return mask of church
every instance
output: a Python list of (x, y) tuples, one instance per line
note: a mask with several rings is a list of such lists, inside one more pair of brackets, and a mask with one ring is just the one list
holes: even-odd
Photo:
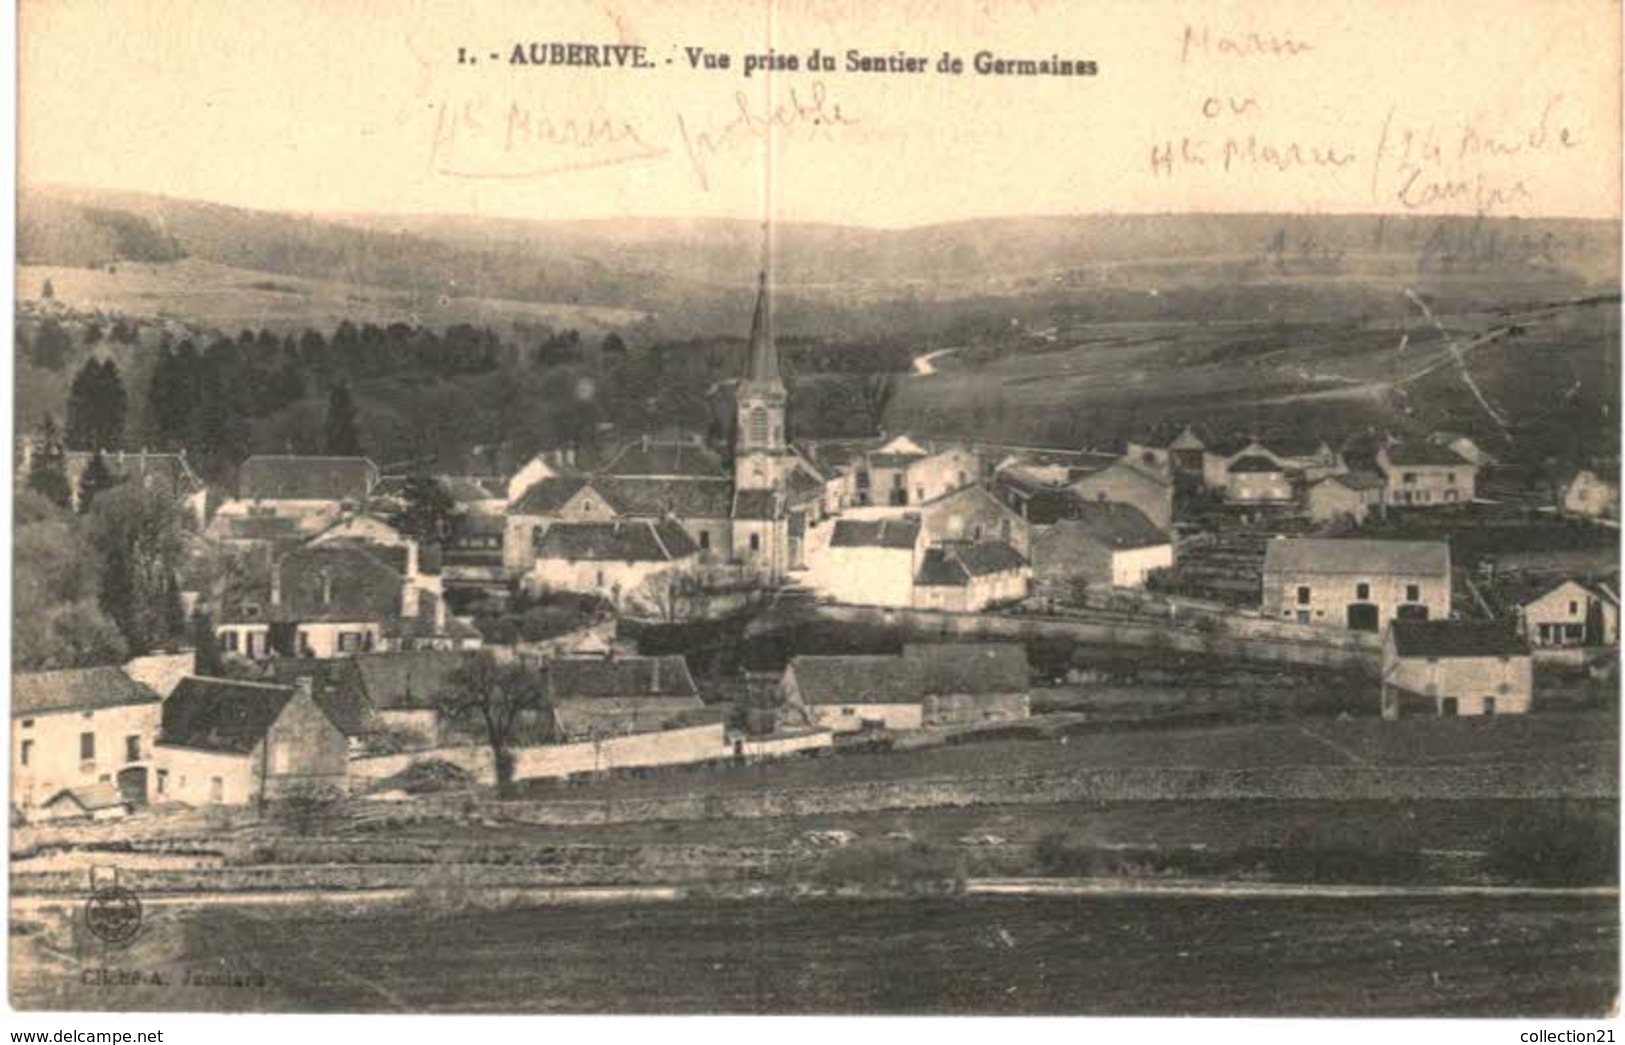
[(788, 390), (782, 376), (774, 334), (771, 294), (765, 270), (759, 277), (744, 373), (734, 384), (731, 475), (718, 454), (695, 436), (644, 437), (627, 443), (602, 466), (587, 475), (567, 468), (548, 469), (515, 493), (507, 508), (503, 543), (505, 572), (530, 587), (596, 592), (621, 605), (639, 601), (635, 595), (708, 573), (721, 581), (749, 578), (767, 585), (781, 585), (789, 572), (803, 568), (806, 532), (823, 518), (825, 479), (790, 443), (787, 430)]

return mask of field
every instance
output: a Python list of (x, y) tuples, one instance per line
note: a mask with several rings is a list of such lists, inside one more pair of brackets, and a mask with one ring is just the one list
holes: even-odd
[[(438, 912), (405, 907), (369, 913), (218, 910), (157, 914), (136, 945), (115, 955), (95, 952), (93, 941), (13, 936), (13, 1003), (26, 1008), (101, 1008), (138, 1010), (717, 1013), (870, 1013), (1320, 1015), (1602, 1015), (1617, 993), (1618, 914), (1613, 900), (1572, 898), (1360, 899), (992, 898), (906, 901), (706, 902)], [(88, 957), (101, 967), (160, 974), (164, 984), (84, 986), (80, 972)], [(236, 986), (188, 986), (187, 977), (227, 978)], [(25, 961), (53, 946), (59, 957)]]

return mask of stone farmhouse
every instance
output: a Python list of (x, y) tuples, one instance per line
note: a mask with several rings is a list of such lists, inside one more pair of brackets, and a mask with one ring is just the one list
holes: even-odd
[(66, 791), (75, 793), (69, 801), (100, 810), (109, 808), (98, 803), (110, 786), (130, 805), (145, 804), (157, 733), (162, 695), (115, 666), (14, 673), (11, 688), (11, 803), (27, 816)]
[(877, 519), (839, 519), (835, 521), (830, 542), (809, 573), (808, 583), (837, 601), (856, 604), (904, 607), (914, 605), (914, 583), (925, 557), (929, 537), (916, 516), (902, 516)]
[(1474, 498), (1477, 466), (1452, 449), (1429, 442), (1398, 442), (1384, 447), (1377, 452), (1377, 469), (1386, 479), (1386, 500), (1388, 504), (1407, 507), (1448, 505), (1471, 502)]
[(915, 608), (965, 613), (977, 612), (992, 606), (1018, 601), (1028, 596), (1032, 570), (1026, 558), (1002, 541), (944, 542), (927, 548), (914, 581), (913, 604)]
[(1392, 620), (1447, 620), (1451, 611), (1451, 575), (1449, 546), (1446, 542), (1323, 538), (1277, 538), (1267, 543), (1262, 574), (1262, 611), (1264, 616), (1301, 623), (1379, 632)]
[(339, 519), (347, 505), (360, 505), (366, 500), (379, 480), (379, 469), (367, 458), (281, 455), (255, 455), (244, 461), (239, 470), (237, 494), (221, 504), (209, 526), (209, 535), (223, 541), (253, 541), (299, 539), (313, 535)]
[(1571, 579), (1566, 579), (1518, 606), (1518, 630), (1527, 643), (1536, 650), (1612, 646), (1617, 644), (1619, 635), (1619, 602), (1614, 593), (1604, 585), (1588, 586)]
[(1307, 489), (1305, 501), (1308, 517), (1316, 523), (1327, 523), (1343, 517), (1357, 524), (1363, 524), (1375, 509), (1380, 513), (1385, 502), (1386, 478), (1373, 473), (1358, 471), (1351, 471), (1344, 474), (1325, 477), (1311, 484)]
[(1386, 720), (1421, 714), (1440, 717), (1521, 714), (1531, 710), (1533, 683), (1532, 657), (1525, 641), (1499, 623), (1395, 620), (1384, 638), (1381, 711)]
[(1172, 537), (1131, 504), (1075, 499), (1067, 507), (1067, 512), (1047, 525), (1035, 525), (1032, 529), (1033, 578), (1042, 585), (1059, 586), (1081, 581), (1093, 587), (1143, 588), (1151, 571), (1174, 565), (1174, 549)]
[(1019, 720), (1029, 715), (1030, 678), (1025, 651), (1019, 644), (910, 644), (898, 655), (797, 656), (788, 663), (780, 685), (786, 706), (800, 710), (809, 724), (847, 733), (872, 728), (903, 730), (977, 722)]

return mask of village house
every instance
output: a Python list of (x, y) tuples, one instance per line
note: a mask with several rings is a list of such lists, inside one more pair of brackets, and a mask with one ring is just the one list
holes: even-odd
[(674, 723), (691, 722), (705, 707), (682, 655), (548, 659), (539, 665), (543, 688), (560, 736), (566, 740), (589, 740), (602, 737), (662, 730)]
[(13, 674), (11, 692), (11, 802), (26, 816), (67, 789), (81, 805), (92, 802), (101, 791), (86, 791), (100, 785), (115, 787), (127, 804), (140, 805), (147, 801), (148, 777), (159, 720), (161, 696), (117, 667), (93, 667)]
[(1227, 503), (1245, 505), (1290, 503), (1295, 495), (1291, 475), (1274, 457), (1261, 454), (1247, 454), (1229, 463), (1225, 479), (1224, 496)]
[(462, 651), (419, 650), (357, 655), (332, 664), (329, 673), (331, 683), (347, 703), (366, 708), (379, 730), (415, 735), (431, 743), (440, 743), (445, 735), (439, 709), (441, 699), (452, 690), (455, 673), (468, 662), (468, 654)]
[(1619, 603), (1613, 592), (1600, 584), (1593, 588), (1571, 579), (1566, 579), (1518, 607), (1519, 629), (1527, 643), (1536, 649), (1611, 646), (1618, 642)]
[(1012, 643), (955, 643), (905, 644), (902, 657), (920, 665), (924, 695), (923, 716), (926, 726), (947, 726), (992, 721), (1015, 721), (1030, 716), (1031, 671), (1024, 645)]
[(853, 483), (855, 506), (895, 508), (900, 512), (909, 511), (928, 501), (980, 481), (980, 459), (969, 447), (955, 443), (941, 445), (918, 441), (900, 434), (859, 458), (855, 465)]
[(1164, 424), (1141, 436), (1128, 440), (1122, 459), (1128, 463), (1138, 465), (1167, 477), (1177, 474), (1202, 474), (1207, 443), (1190, 424), (1178, 425)]
[(1277, 538), (1267, 543), (1262, 574), (1262, 611), (1265, 617), (1376, 632), (1391, 620), (1447, 620), (1451, 611), (1451, 574), (1449, 545), (1444, 542), (1341, 538)]
[(1172, 566), (1175, 559), (1172, 537), (1157, 526), (1141, 511), (1129, 504), (1074, 499), (1066, 515), (1047, 525), (1032, 528), (1032, 571), (1035, 582), (1050, 586), (1063, 586), (1078, 582), (1094, 587), (1143, 588), (1151, 571)]
[(1069, 483), (1070, 489), (1081, 501), (1125, 504), (1136, 508), (1157, 527), (1164, 530), (1171, 529), (1173, 521), (1174, 488), (1169, 473), (1153, 471), (1126, 457), (1099, 469), (1080, 474), (1075, 471)]
[(1028, 474), (1024, 468), (999, 471), (993, 481), (995, 496), (1033, 527), (1048, 525), (1070, 514), (1078, 498), (1077, 492), (1066, 485), (1064, 481), (1053, 482)]
[(828, 548), (811, 565), (807, 583), (838, 602), (903, 607), (912, 606), (914, 601), (914, 581), (924, 557), (926, 545), (925, 531), (917, 517), (904, 516), (875, 519), (839, 519), (835, 521)]
[(929, 500), (919, 506), (918, 515), (929, 544), (968, 542), (999, 541), (1009, 546), (1025, 558), (1030, 548), (1027, 521), (982, 486), (973, 484)]
[(219, 609), (214, 627), (222, 652), (254, 659), (275, 655), (326, 658), (387, 649), (477, 648), (481, 641), (477, 630), (449, 615), (436, 578), (424, 576), (419, 570), (413, 541), (397, 547), (349, 538), (331, 538), (290, 550), (270, 565), (268, 590), (238, 594)]
[(1284, 435), (1272, 437), (1265, 441), (1250, 437), (1231, 437), (1211, 442), (1203, 453), (1203, 484), (1215, 491), (1229, 491), (1229, 476), (1235, 464), (1247, 458), (1260, 457), (1270, 462), (1286, 475), (1299, 474), (1309, 483), (1349, 470), (1342, 455), (1317, 437)]
[[(201, 531), (206, 524), (207, 486), (188, 464), (184, 453), (125, 452), (121, 450), (101, 453), (102, 462), (114, 484), (134, 483), (145, 489), (159, 492), (181, 508), (191, 525)], [(64, 471), (68, 480), (73, 506), (78, 511), (82, 478), (85, 470), (97, 455), (93, 452), (69, 451), (64, 454)], [(25, 462), (22, 474), (28, 470)]]
[(1581, 469), (1562, 488), (1560, 496), (1562, 511), (1566, 514), (1590, 519), (1619, 521), (1619, 487), (1615, 473), (1609, 473), (1607, 477), (1591, 469)]
[(255, 455), (244, 461), (239, 470), (237, 495), (221, 505), (210, 525), (210, 534), (222, 540), (274, 539), (278, 536), (310, 536), (338, 519), (346, 506), (364, 503), (380, 477), (377, 467), (367, 458), (278, 455)]
[(1532, 710), (1533, 666), (1529, 648), (1521, 638), (1497, 622), (1423, 621), (1395, 620), (1384, 638), (1381, 714), (1386, 720), (1421, 715), (1442, 717), (1519, 714)]
[(1018, 644), (908, 644), (900, 655), (797, 656), (787, 665), (780, 685), (786, 707), (799, 710), (809, 724), (845, 733), (874, 728), (906, 730), (989, 721), (1010, 721), (1026, 718), (1030, 712), (1030, 675), (1024, 648)]
[(121, 819), (133, 812), (138, 804), (111, 783), (97, 783), (74, 788), (63, 789), (40, 804), (36, 818), (41, 821), (86, 820), (97, 822)]
[(577, 458), (574, 447), (562, 447), (542, 451), (535, 454), (509, 476), (505, 486), (506, 499), (510, 505), (517, 500), (536, 483), (542, 480), (570, 474), (575, 471)]
[(983, 465), (985, 479), (991, 479), (1004, 472), (1012, 472), (1031, 482), (1044, 485), (1063, 486), (1074, 479), (1106, 467), (1122, 459), (1123, 455), (1089, 450), (974, 442), (972, 448)]
[(1361, 471), (1351, 471), (1344, 474), (1325, 477), (1309, 485), (1305, 499), (1308, 516), (1313, 521), (1324, 524), (1340, 519), (1345, 519), (1357, 525), (1364, 523), (1373, 510), (1381, 511), (1387, 484), (1383, 476)]
[(309, 678), (292, 687), (196, 677), (184, 680), (163, 704), (161, 733), (155, 748), (154, 803), (175, 802), (193, 806), (258, 804), (302, 792), (343, 792), (347, 782), (348, 739), (313, 698)]
[(700, 550), (676, 520), (618, 519), (601, 522), (560, 522), (548, 527), (534, 548), (531, 569), (523, 584), (532, 591), (565, 591), (599, 595), (618, 607), (634, 608), (661, 598), (667, 587), (697, 575)]
[(1031, 578), (1031, 568), (1027, 560), (1011, 546), (1000, 541), (990, 540), (978, 542), (949, 542), (927, 548), (916, 576), (913, 603), (915, 608), (964, 613), (977, 612), (991, 606), (1016, 602), (1027, 597)]
[(1432, 433), (1429, 438), (1434, 444), (1448, 448), (1477, 467), (1483, 468), (1499, 463), (1495, 457), (1481, 447), (1477, 442), (1467, 435), (1457, 432), (1440, 431)]
[(1377, 452), (1376, 464), (1387, 483), (1386, 500), (1388, 504), (1408, 507), (1445, 505), (1471, 502), (1474, 498), (1477, 467), (1453, 450), (1427, 442), (1398, 442), (1389, 444)]

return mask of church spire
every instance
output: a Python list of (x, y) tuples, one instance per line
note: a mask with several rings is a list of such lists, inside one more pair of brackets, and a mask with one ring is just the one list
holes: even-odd
[(782, 384), (776, 345), (772, 327), (771, 305), (766, 270), (762, 269), (759, 276), (758, 292), (750, 335), (750, 362), (746, 380), (750, 383), (775, 385)]

